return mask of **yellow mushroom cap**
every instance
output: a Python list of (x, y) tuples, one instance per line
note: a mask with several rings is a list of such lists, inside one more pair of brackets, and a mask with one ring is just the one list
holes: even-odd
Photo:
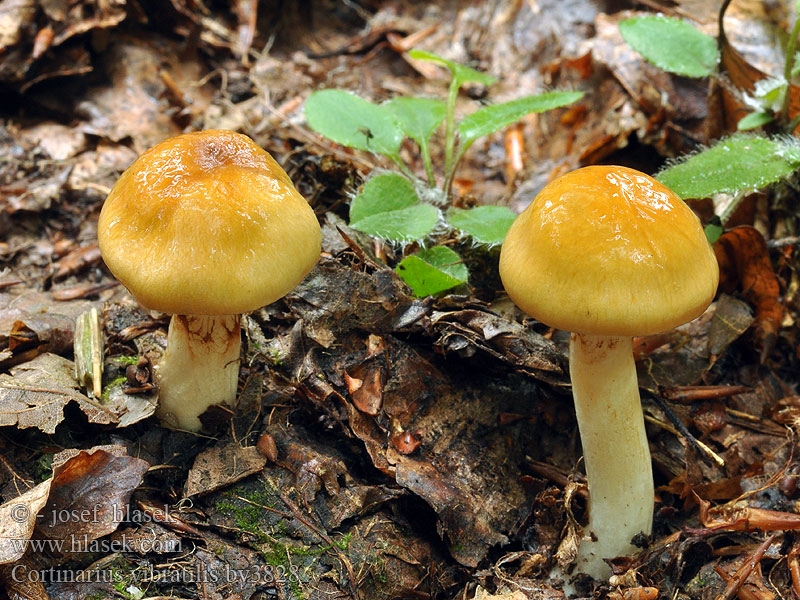
[(98, 237), (102, 256), (111, 271), (142, 305), (171, 314), (213, 315), (245, 313), (273, 302), (292, 290), (320, 259), (321, 231), (312, 209), (274, 159), (248, 137), (230, 131), (210, 130), (172, 137), (145, 152), (122, 174), (104, 203), (98, 223)]
[(700, 315), (713, 300), (719, 277), (717, 261), (696, 215), (674, 192), (646, 174), (621, 166), (590, 166), (573, 171), (549, 183), (512, 225), (503, 244), (500, 260), (500, 275), (508, 294), (521, 309), (543, 323), (563, 330), (587, 334), (629, 336), (653, 334), (671, 329)]

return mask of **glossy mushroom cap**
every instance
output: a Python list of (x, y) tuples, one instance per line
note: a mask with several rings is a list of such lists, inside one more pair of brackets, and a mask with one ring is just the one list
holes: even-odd
[(520, 308), (539, 321), (562, 330), (586, 334), (627, 336), (656, 334), (687, 322), (701, 314), (714, 298), (719, 276), (717, 262), (697, 217), (677, 195), (654, 179), (633, 169), (616, 166), (590, 166), (573, 171), (549, 183), (514, 222), (505, 239), (500, 258), (500, 274), (508, 294)]
[(319, 260), (321, 240), (320, 228), (313, 211), (275, 160), (246, 136), (222, 129), (180, 135), (162, 142), (141, 155), (121, 176), (105, 201), (97, 227), (101, 253), (110, 270), (143, 306), (170, 314), (220, 315), (246, 313), (276, 301), (295, 287)]

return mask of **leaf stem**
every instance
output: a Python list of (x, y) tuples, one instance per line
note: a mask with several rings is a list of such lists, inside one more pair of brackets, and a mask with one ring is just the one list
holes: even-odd
[[(784, 97), (781, 112), (784, 122), (789, 119), (788, 111), (791, 89), (791, 77), (795, 62), (795, 55), (797, 47), (798, 36), (800, 33), (800, 17), (799, 15), (790, 36), (789, 43), (786, 51), (786, 55), (784, 71), (784, 77), (787, 87)], [(791, 128), (789, 132), (794, 131)]]
[(390, 159), (405, 177), (412, 181), (417, 179), (413, 172), (409, 168), (400, 158), (398, 154), (392, 155), (387, 155)]
[(460, 85), (455, 73), (451, 73), (452, 78), (449, 87), (446, 111), (445, 144), (445, 172), (450, 174), (452, 165), (455, 142), (455, 127), (454, 123), (455, 115), (455, 106)]
[(449, 203), (456, 169), (468, 148), (471, 147), (471, 140), (468, 144), (459, 145), (451, 166), (446, 172), (446, 177), (442, 188)]
[(429, 187), (434, 188), (436, 185), (435, 177), (429, 148), (427, 143), (419, 144), (420, 151), (423, 161)]

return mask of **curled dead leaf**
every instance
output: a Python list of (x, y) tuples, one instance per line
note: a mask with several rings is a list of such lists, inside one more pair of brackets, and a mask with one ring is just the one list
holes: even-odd
[(783, 320), (784, 311), (780, 301), (780, 288), (770, 260), (767, 246), (763, 237), (755, 228), (748, 226), (740, 226), (724, 233), (714, 245), (714, 249), (720, 268), (720, 280), (719, 289), (727, 294), (737, 289), (753, 307), (755, 314), (755, 337), (761, 353), (761, 362), (764, 362), (774, 347), (777, 340), (777, 334)]

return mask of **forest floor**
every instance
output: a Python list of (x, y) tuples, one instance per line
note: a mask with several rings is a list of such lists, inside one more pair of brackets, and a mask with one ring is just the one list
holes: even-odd
[[(540, 0), (441, 1), (115, 0), (5, 0), (0, 6), (0, 493), (0, 578), (8, 598), (67, 600), (112, 598), (305, 599), (469, 598), (515, 600), (564, 597), (548, 573), (585, 523), (587, 495), (567, 369), (567, 335), (525, 317), (505, 296), (497, 272), (498, 251), (452, 235), (438, 239), (466, 256), (470, 283), (443, 297), (415, 298), (393, 268), (413, 248), (379, 243), (347, 226), (347, 203), (373, 169), (392, 168), (383, 158), (336, 145), (308, 128), (302, 107), (312, 90), (339, 87), (375, 102), (401, 96), (447, 97), (447, 71), (409, 58), (407, 50), (421, 48), (493, 75), (497, 84), (465, 86), (458, 98), (457, 114), (553, 88), (585, 92), (574, 106), (532, 115), (470, 147), (453, 184), (457, 206), (504, 205), (518, 213), (553, 177), (589, 163), (624, 164), (652, 174), (670, 158), (689, 153), (736, 128), (718, 81), (671, 76), (648, 64), (623, 42), (616, 24), (637, 11), (691, 18), (700, 29), (715, 36), (720, 3), (713, 0), (644, 1)], [(717, 299), (703, 316), (679, 330), (637, 341), (637, 363), (656, 482), (655, 528), (638, 555), (617, 563), (613, 584), (583, 580), (576, 589), (583, 596), (636, 599), (787, 598), (800, 596), (800, 515), (795, 431), (800, 417), (798, 334), (797, 187), (787, 184), (744, 197), (716, 251), (728, 260)], [(247, 316), (237, 407), (207, 414), (207, 435), (173, 431), (159, 425), (150, 367), (164, 348), (168, 318), (138, 306), (102, 263), (95, 232), (100, 206), (119, 175), (141, 152), (171, 135), (214, 127), (248, 134), (278, 160), (317, 213), (323, 228), (323, 256), (311, 274), (286, 298)], [(727, 37), (747, 61), (770, 74), (783, 70), (779, 40), (791, 26), (793, 3), (738, 1), (726, 14)], [(98, 310), (105, 353), (102, 397), (78, 384), (73, 369), (77, 317)], [(716, 205), (709, 199), (690, 204), (706, 223)], [(423, 174), (414, 143), (401, 152)]]

